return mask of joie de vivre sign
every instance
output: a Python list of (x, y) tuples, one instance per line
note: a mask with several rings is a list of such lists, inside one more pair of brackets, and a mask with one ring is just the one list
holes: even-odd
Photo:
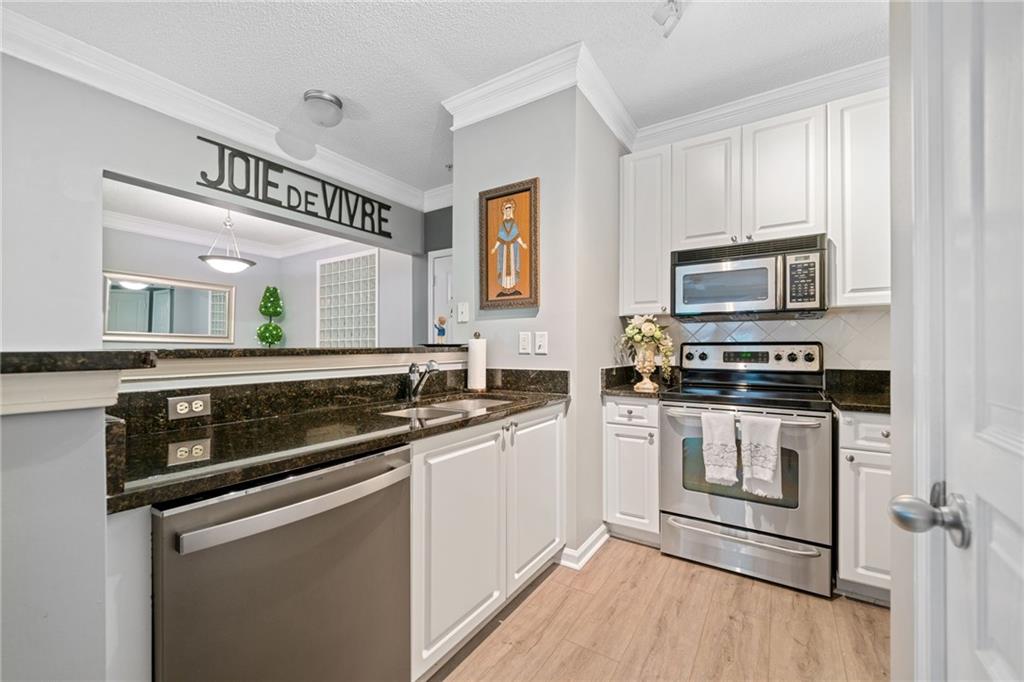
[(265, 204), (279, 207), (304, 215), (330, 221), (342, 226), (388, 238), (393, 236), (385, 228), (391, 206), (344, 187), (295, 169), (287, 167), (243, 150), (197, 135), (198, 140), (216, 147), (216, 172), (201, 171), (196, 185), (247, 198)]

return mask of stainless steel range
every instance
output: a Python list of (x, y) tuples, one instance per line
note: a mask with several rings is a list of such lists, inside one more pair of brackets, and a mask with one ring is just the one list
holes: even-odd
[[(820, 343), (682, 344), (682, 385), (661, 395), (660, 495), (662, 552), (827, 596), (832, 591), (832, 408), (825, 395), (821, 344)], [(740, 416), (746, 414), (773, 417), (780, 419), (778, 461), (775, 476), (781, 478), (781, 497), (766, 498), (744, 491), (741, 480), (730, 486), (706, 481), (703, 454), (702, 412), (727, 412), (735, 416), (737, 448), (740, 452)]]

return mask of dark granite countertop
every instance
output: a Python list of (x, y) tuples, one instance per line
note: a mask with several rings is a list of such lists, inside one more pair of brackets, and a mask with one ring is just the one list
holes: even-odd
[(403, 347), (324, 348), (199, 348), (159, 349), (155, 351), (157, 359), (212, 359), (231, 358), (317, 356), (345, 355), (384, 354), (432, 353), (445, 352), (466, 352), (467, 346), (458, 344), (439, 344)]
[(882, 393), (860, 392), (852, 390), (828, 390), (828, 397), (836, 407), (843, 410), (863, 412), (890, 413), (891, 409), (890, 396), (888, 392)]
[(7, 374), (24, 373), (120, 370), (150, 368), (156, 365), (156, 354), (152, 351), (123, 351), (97, 350), (95, 351), (50, 351), (8, 352), (0, 353), (0, 373)]
[[(459, 419), (413, 429), (408, 419), (384, 416), (380, 412), (407, 407), (396, 403), (321, 408), (293, 414), (166, 432), (126, 437), (124, 492), (108, 496), (107, 507), (110, 513), (198, 494), (271, 475), (330, 462), (344, 462), (381, 449), (403, 445), (415, 440), (501, 419), (513, 414), (568, 401), (565, 394), (513, 392), (504, 390), (480, 394), (452, 393), (421, 400), (420, 406), (448, 400), (480, 397), (507, 400), (507, 404), (481, 410)], [(168, 465), (170, 444), (210, 437), (213, 456), (209, 460), (187, 464)]]
[(638, 392), (633, 389), (633, 384), (622, 384), (618, 385), (608, 386), (602, 388), (602, 396), (632, 397), (634, 398), (659, 399), (661, 393), (642, 393)]

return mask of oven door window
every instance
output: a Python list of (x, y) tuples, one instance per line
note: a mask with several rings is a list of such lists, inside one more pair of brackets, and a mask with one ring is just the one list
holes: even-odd
[(796, 451), (783, 447), (780, 454), (780, 461), (775, 474), (781, 478), (782, 499), (776, 499), (763, 497), (744, 491), (742, 487), (742, 469), (739, 458), (740, 445), (737, 441), (737, 473), (739, 480), (735, 484), (728, 486), (706, 482), (701, 437), (687, 437), (682, 440), (683, 474), (682, 486), (687, 490), (703, 493), (714, 496), (730, 498), (774, 506), (793, 509), (797, 508), (799, 503), (799, 457)]
[(771, 294), (771, 286), (769, 269), (765, 267), (752, 267), (750, 268), (707, 272), (681, 273), (682, 304), (689, 306), (696, 306), (725, 303), (746, 303), (767, 301)]

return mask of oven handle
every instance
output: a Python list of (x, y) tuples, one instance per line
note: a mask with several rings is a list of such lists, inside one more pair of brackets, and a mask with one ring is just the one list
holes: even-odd
[[(806, 421), (791, 421), (781, 420), (781, 425), (786, 427), (807, 428), (821, 428), (821, 421), (814, 422)], [(678, 417), (700, 417), (700, 412), (695, 413), (687, 412), (678, 409), (666, 408), (665, 411), (669, 416)], [(736, 425), (740, 424), (740, 419), (736, 417)]]
[(710, 530), (680, 523), (673, 518), (667, 518), (669, 523), (681, 529), (713, 536), (744, 544), (752, 545), (756, 547), (790, 555), (812, 558), (821, 556), (820, 550), (812, 549), (801, 550), (783, 547), (747, 538), (739, 537)]

